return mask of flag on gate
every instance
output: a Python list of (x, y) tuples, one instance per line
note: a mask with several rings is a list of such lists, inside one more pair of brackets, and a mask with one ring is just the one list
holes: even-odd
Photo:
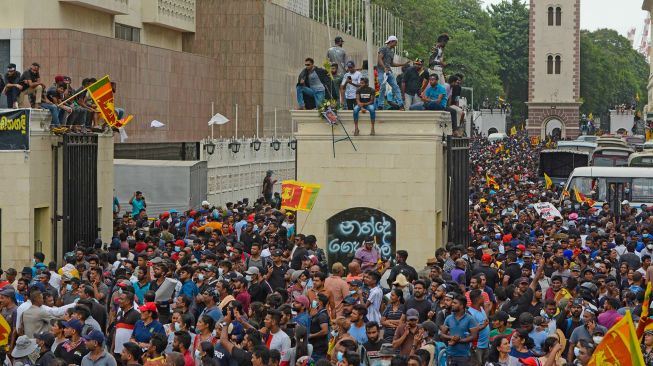
[(282, 181), (282, 192), (281, 196), (282, 200), (281, 204), (281, 208), (297, 211), (308, 211), (312, 210), (321, 187), (319, 184), (308, 183), (291, 180)]
[(588, 364), (590, 366), (610, 365), (633, 366), (644, 366), (645, 364), (638, 339), (636, 336), (635, 330), (630, 311), (626, 311), (626, 315), (611, 328), (608, 330), (603, 339), (596, 348)]
[(545, 185), (546, 189), (550, 189), (552, 187), (553, 183), (550, 177), (545, 173), (544, 174)]
[(134, 116), (128, 116), (120, 120), (118, 120), (115, 110), (113, 93), (110, 81), (108, 75), (107, 75), (88, 87), (89, 94), (95, 102), (100, 112), (107, 123), (112, 127), (122, 127), (128, 123)]
[(513, 126), (510, 131), (510, 136), (513, 136), (517, 134), (517, 130), (516, 126)]

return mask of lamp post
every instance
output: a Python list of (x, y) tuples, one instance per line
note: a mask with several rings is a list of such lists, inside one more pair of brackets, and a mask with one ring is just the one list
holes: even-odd
[(474, 105), (474, 91), (473, 87), (460, 87), (464, 90), (468, 90), (471, 91), (471, 103), (472, 115), (473, 117)]
[(204, 148), (209, 155), (211, 155), (215, 152), (215, 148), (216, 146), (212, 139), (211, 141), (205, 142), (204, 147)]
[(374, 77), (374, 60), (373, 41), (372, 39), (373, 35), (371, 13), (371, 0), (364, 0), (365, 10), (365, 20), (366, 42), (367, 49), (368, 71), (368, 77), (373, 83)]
[(255, 140), (249, 144), (251, 148), (252, 146), (255, 151), (259, 151), (261, 146), (261, 142), (259, 139), (259, 115), (260, 107), (261, 106), (257, 105), (256, 114), (256, 133)]

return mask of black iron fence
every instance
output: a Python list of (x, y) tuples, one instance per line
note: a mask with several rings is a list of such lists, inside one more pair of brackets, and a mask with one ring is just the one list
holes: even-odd
[(448, 241), (460, 245), (467, 246), (470, 242), (470, 236), (468, 228), (469, 224), (469, 185), (470, 169), (469, 160), (470, 140), (467, 138), (459, 138), (451, 136), (447, 136), (447, 176), (449, 205), (447, 222), (448, 226)]

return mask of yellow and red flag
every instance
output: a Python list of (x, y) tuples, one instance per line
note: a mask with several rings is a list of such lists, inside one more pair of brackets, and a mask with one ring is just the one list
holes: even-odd
[(4, 347), (4, 346), (8, 345), (9, 339), (9, 337), (11, 333), (11, 328), (10, 326), (4, 317), (4, 316), (0, 315), (0, 347)]
[(596, 348), (588, 364), (590, 366), (614, 365), (629, 366), (645, 366), (645, 364), (638, 339), (636, 336), (635, 330), (630, 311), (626, 311), (626, 315), (618, 322), (614, 326), (608, 330), (603, 339)]
[(499, 189), (499, 186), (495, 178), (492, 176), (486, 173), (486, 186), (488, 187), (492, 186), (495, 189)]
[(540, 137), (538, 136), (531, 136), (530, 138), (530, 142), (532, 146), (535, 146), (539, 145), (540, 141)]
[(308, 211), (312, 210), (321, 187), (319, 184), (308, 183), (291, 180), (282, 181), (282, 192), (281, 196), (282, 200), (281, 204), (281, 208), (296, 211)]
[(513, 126), (510, 131), (510, 136), (513, 136), (517, 134), (517, 130), (516, 126)]
[(111, 127), (122, 127), (128, 123), (134, 116), (128, 116), (120, 120), (118, 120), (114, 105), (114, 98), (110, 80), (107, 75), (88, 87), (89, 94), (95, 102), (102, 116)]
[(653, 321), (649, 317), (650, 300), (653, 293), (653, 285), (651, 281), (648, 281), (644, 296), (644, 299), (642, 303), (642, 308), (639, 322), (638, 323), (636, 331), (638, 340), (641, 340), (646, 330), (650, 330), (653, 326)]

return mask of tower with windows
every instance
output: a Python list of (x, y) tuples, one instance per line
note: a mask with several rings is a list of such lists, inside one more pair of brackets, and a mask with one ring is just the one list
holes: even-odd
[(529, 65), (528, 118), (526, 127), (530, 136), (539, 136), (543, 138), (548, 135), (558, 135), (562, 137), (576, 137), (579, 133), (580, 81), (580, 0), (530, 0), (529, 37)]

